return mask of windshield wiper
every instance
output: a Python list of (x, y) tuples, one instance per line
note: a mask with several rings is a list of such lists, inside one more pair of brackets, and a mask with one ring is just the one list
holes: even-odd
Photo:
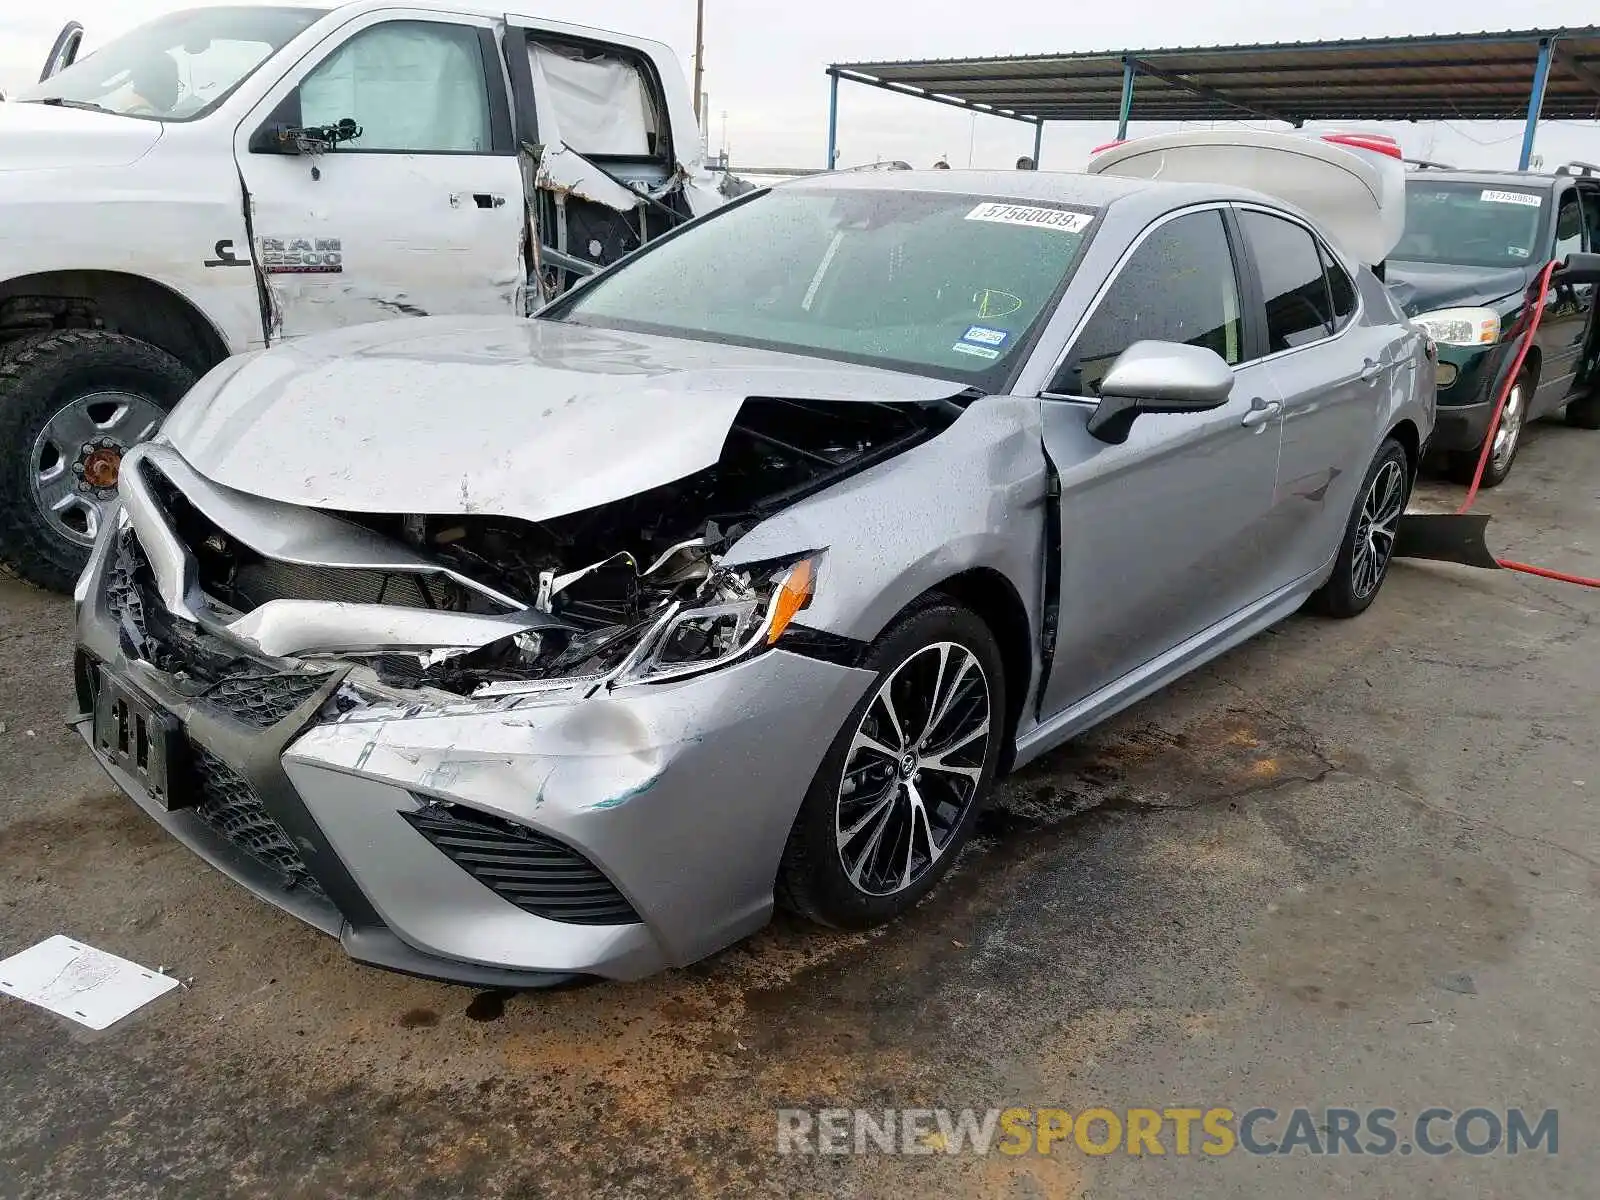
[(53, 106), (103, 112), (115, 115), (120, 115), (116, 111), (93, 102), (72, 99), (61, 97), (45, 97), (32, 102)]

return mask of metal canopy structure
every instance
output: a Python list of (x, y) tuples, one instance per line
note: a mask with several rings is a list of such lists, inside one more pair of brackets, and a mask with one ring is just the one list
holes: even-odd
[(1600, 27), (1589, 27), (1354, 40), (957, 59), (836, 64), (830, 67), (829, 166), (837, 161), (837, 98), (840, 79), (974, 111), (1034, 124), (1036, 164), (1044, 122), (1116, 120), (1123, 138), (1130, 119), (1161, 121), (1267, 119), (1299, 124), (1309, 120), (1432, 120), (1527, 119), (1520, 165), (1526, 169), (1538, 118), (1600, 119)]

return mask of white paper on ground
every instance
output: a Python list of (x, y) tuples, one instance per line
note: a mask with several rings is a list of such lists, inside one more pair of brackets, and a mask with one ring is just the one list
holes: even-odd
[(103, 1030), (178, 985), (178, 980), (58, 934), (32, 947), (0, 961), (0, 992), (37, 1005), (96, 1030)]

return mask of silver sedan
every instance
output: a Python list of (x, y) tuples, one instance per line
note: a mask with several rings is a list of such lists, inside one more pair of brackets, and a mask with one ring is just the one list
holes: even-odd
[(429, 318), (362, 327), (228, 360), (203, 380), (121, 471), (120, 502), (80, 583), (76, 671), (82, 736), (117, 783), (171, 833), (255, 893), (335, 936), (361, 962), (483, 984), (530, 986), (585, 976), (632, 978), (703, 957), (759, 928), (779, 903), (833, 927), (872, 927), (909, 909), (947, 872), (999, 776), (1302, 607), (1353, 617), (1377, 596), (1434, 412), (1431, 344), (1399, 314), (1381, 283), (1300, 214), (1250, 191), (1071, 175), (908, 172), (824, 176), (753, 194), (590, 278), (531, 320)]

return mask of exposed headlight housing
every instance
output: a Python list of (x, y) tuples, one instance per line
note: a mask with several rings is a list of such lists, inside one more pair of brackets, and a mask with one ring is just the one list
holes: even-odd
[(811, 555), (775, 568), (743, 569), (712, 577), (708, 604), (674, 605), (642, 640), (617, 673), (613, 683), (659, 682), (691, 676), (721, 667), (775, 645), (795, 616), (809, 604), (813, 594), (820, 555)]
[(1434, 311), (1413, 317), (1412, 322), (1425, 330), (1434, 341), (1444, 345), (1468, 347), (1493, 345), (1499, 341), (1501, 330), (1500, 316), (1495, 310), (1484, 307), (1462, 307)]
[[(477, 649), (440, 649), (420, 654), (384, 653), (363, 661), (327, 712), (328, 719), (353, 722), (474, 713), (578, 701), (599, 688), (680, 680), (722, 668), (773, 647), (812, 598), (822, 555), (818, 551), (796, 559), (715, 569), (693, 593), (634, 628), (608, 627), (570, 638), (553, 657), (538, 630), (519, 633)], [(436, 672), (464, 667), (480, 682), (469, 691), (443, 681)], [(432, 700), (421, 700), (417, 687), (453, 690), (461, 699), (441, 702), (436, 691)]]

